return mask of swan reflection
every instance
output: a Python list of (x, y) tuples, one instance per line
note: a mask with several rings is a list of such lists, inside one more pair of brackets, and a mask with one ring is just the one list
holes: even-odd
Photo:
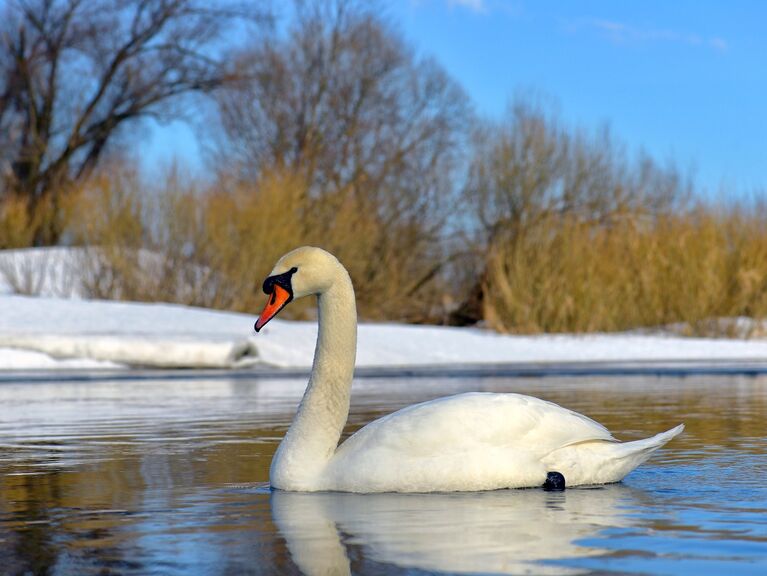
[(577, 542), (597, 535), (605, 527), (630, 525), (630, 520), (621, 514), (621, 509), (633, 502), (635, 491), (622, 484), (601, 487), (574, 489), (556, 493), (537, 490), (505, 490), (476, 493), (428, 494), (374, 494), (273, 492), (271, 498), (272, 515), (279, 530), (285, 539), (294, 563), (307, 575), (352, 573), (346, 545), (364, 547), (367, 558), (401, 567), (436, 571), (501, 573), (578, 574), (578, 569), (556, 564), (540, 564), (540, 562), (602, 555), (606, 550), (581, 546)]

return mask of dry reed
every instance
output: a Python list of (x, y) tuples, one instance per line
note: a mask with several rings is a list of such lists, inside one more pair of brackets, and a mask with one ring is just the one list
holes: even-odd
[(610, 331), (684, 323), (689, 334), (717, 334), (727, 325), (714, 322), (715, 318), (744, 316), (767, 318), (767, 218), (760, 212), (748, 213), (735, 207), (725, 210), (702, 206), (686, 214), (662, 216), (654, 221), (641, 223), (629, 218), (606, 225), (582, 222), (571, 218), (550, 218), (539, 224), (512, 243), (493, 246), (485, 279), (484, 316), (489, 326), (502, 332), (583, 332)]

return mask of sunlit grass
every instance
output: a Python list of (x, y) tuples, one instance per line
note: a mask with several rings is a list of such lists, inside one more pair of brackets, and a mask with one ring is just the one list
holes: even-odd
[(690, 334), (707, 334), (725, 329), (710, 320), (720, 317), (748, 316), (760, 318), (767, 315), (767, 219), (762, 211), (747, 211), (736, 207), (701, 206), (689, 213), (664, 216), (652, 221), (621, 219), (608, 225), (582, 222), (567, 218), (552, 218), (544, 221), (517, 238), (515, 242), (493, 246), (485, 286), (484, 317), (491, 328), (506, 332), (586, 332), (622, 330), (684, 322)]

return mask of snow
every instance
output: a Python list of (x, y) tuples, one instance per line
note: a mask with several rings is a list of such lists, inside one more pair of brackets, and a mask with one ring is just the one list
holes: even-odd
[[(6, 295), (0, 297), (0, 349), (11, 348), (40, 352), (54, 358), (79, 358), (121, 364), (170, 368), (193, 367), (209, 368), (240, 367), (254, 363), (255, 348), (250, 341), (253, 320), (248, 316), (175, 305), (49, 298)], [(33, 360), (23, 367), (40, 368)]]
[[(258, 364), (294, 368), (310, 368), (317, 331), (315, 323), (273, 320), (258, 336), (253, 331), (254, 315), (216, 311), (170, 304), (154, 304), (0, 295), (0, 369), (80, 367), (84, 368), (120, 365), (219, 368), (242, 367)], [(390, 366), (593, 361), (686, 360), (748, 360), (767, 359), (767, 340), (700, 339), (669, 336), (629, 334), (510, 336), (477, 329), (362, 323), (359, 328), (358, 366)]]
[[(30, 270), (35, 261), (52, 271), (40, 285), (42, 296), (11, 295), (11, 285), (0, 283), (0, 370), (80, 368), (84, 369), (132, 366), (168, 368), (239, 368), (260, 365), (290, 368), (310, 368), (317, 331), (316, 323), (274, 320), (257, 336), (252, 329), (256, 316), (177, 305), (87, 300), (66, 280), (75, 258), (71, 250), (57, 249), (43, 251), (17, 251), (0, 253), (0, 271), (9, 258)], [(512, 336), (479, 329), (363, 323), (359, 327), (357, 366), (374, 367), (512, 363), (672, 361), (767, 360), (767, 340), (685, 338), (668, 334), (617, 334)]]
[(16, 292), (22, 293), (65, 298), (82, 297), (84, 291), (79, 279), (78, 270), (85, 255), (84, 250), (61, 247), (40, 249), (21, 249), (0, 251), (0, 295)]
[(57, 359), (41, 352), (36, 352), (22, 349), (0, 348), (0, 369), (11, 370), (28, 369), (32, 368), (39, 369), (65, 369), (69, 368), (86, 369), (99, 369), (120, 367), (113, 362), (104, 362), (87, 358)]

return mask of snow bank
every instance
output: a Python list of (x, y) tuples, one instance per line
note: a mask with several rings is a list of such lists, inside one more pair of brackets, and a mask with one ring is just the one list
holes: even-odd
[(11, 370), (34, 369), (94, 369), (117, 368), (121, 366), (111, 362), (98, 361), (86, 358), (57, 359), (44, 353), (20, 349), (4, 348), (0, 348), (0, 369)]
[(247, 339), (221, 341), (168, 336), (91, 334), (75, 335), (39, 335), (22, 334), (18, 335), (0, 335), (0, 347), (10, 347), (25, 350), (33, 350), (55, 359), (89, 359), (101, 363), (164, 368), (214, 368), (245, 367), (256, 363), (255, 348)]
[[(0, 295), (0, 369), (110, 366), (115, 364), (154, 367), (175, 367), (231, 368), (260, 364), (290, 368), (307, 368), (311, 365), (317, 329), (314, 322), (273, 321), (257, 336), (253, 331), (254, 315), (230, 313), (176, 305), (76, 300)], [(379, 324), (360, 324), (357, 366), (411, 366), (465, 364), (600, 361), (756, 360), (767, 359), (767, 341), (687, 338), (673, 336), (630, 334), (511, 336), (475, 329)], [(65, 359), (64, 364), (53, 359)]]
[[(253, 319), (248, 316), (174, 305), (48, 298), (0, 295), (0, 348), (39, 352), (57, 359), (81, 358), (126, 365), (171, 368), (223, 368), (248, 366), (256, 362), (256, 349), (250, 341)], [(7, 351), (0, 359), (0, 368), (41, 367), (33, 357), (25, 363), (18, 359), (9, 361)]]
[[(272, 321), (258, 336), (253, 331), (254, 315), (230, 313), (176, 305), (85, 300), (77, 271), (84, 256), (81, 249), (65, 248), (0, 251), (0, 369), (90, 368), (124, 366), (175, 368), (232, 368), (260, 364), (290, 368), (310, 368), (317, 331), (315, 322)], [(467, 364), (599, 361), (664, 361), (767, 360), (767, 340), (696, 339), (677, 336), (669, 331), (665, 334), (643, 334), (508, 336), (477, 329), (379, 324), (361, 324), (359, 330), (357, 366), (380, 367)], [(13, 292), (36, 293), (42, 297), (13, 296)], [(156, 255), (148, 254), (143, 258), (151, 264)]]

